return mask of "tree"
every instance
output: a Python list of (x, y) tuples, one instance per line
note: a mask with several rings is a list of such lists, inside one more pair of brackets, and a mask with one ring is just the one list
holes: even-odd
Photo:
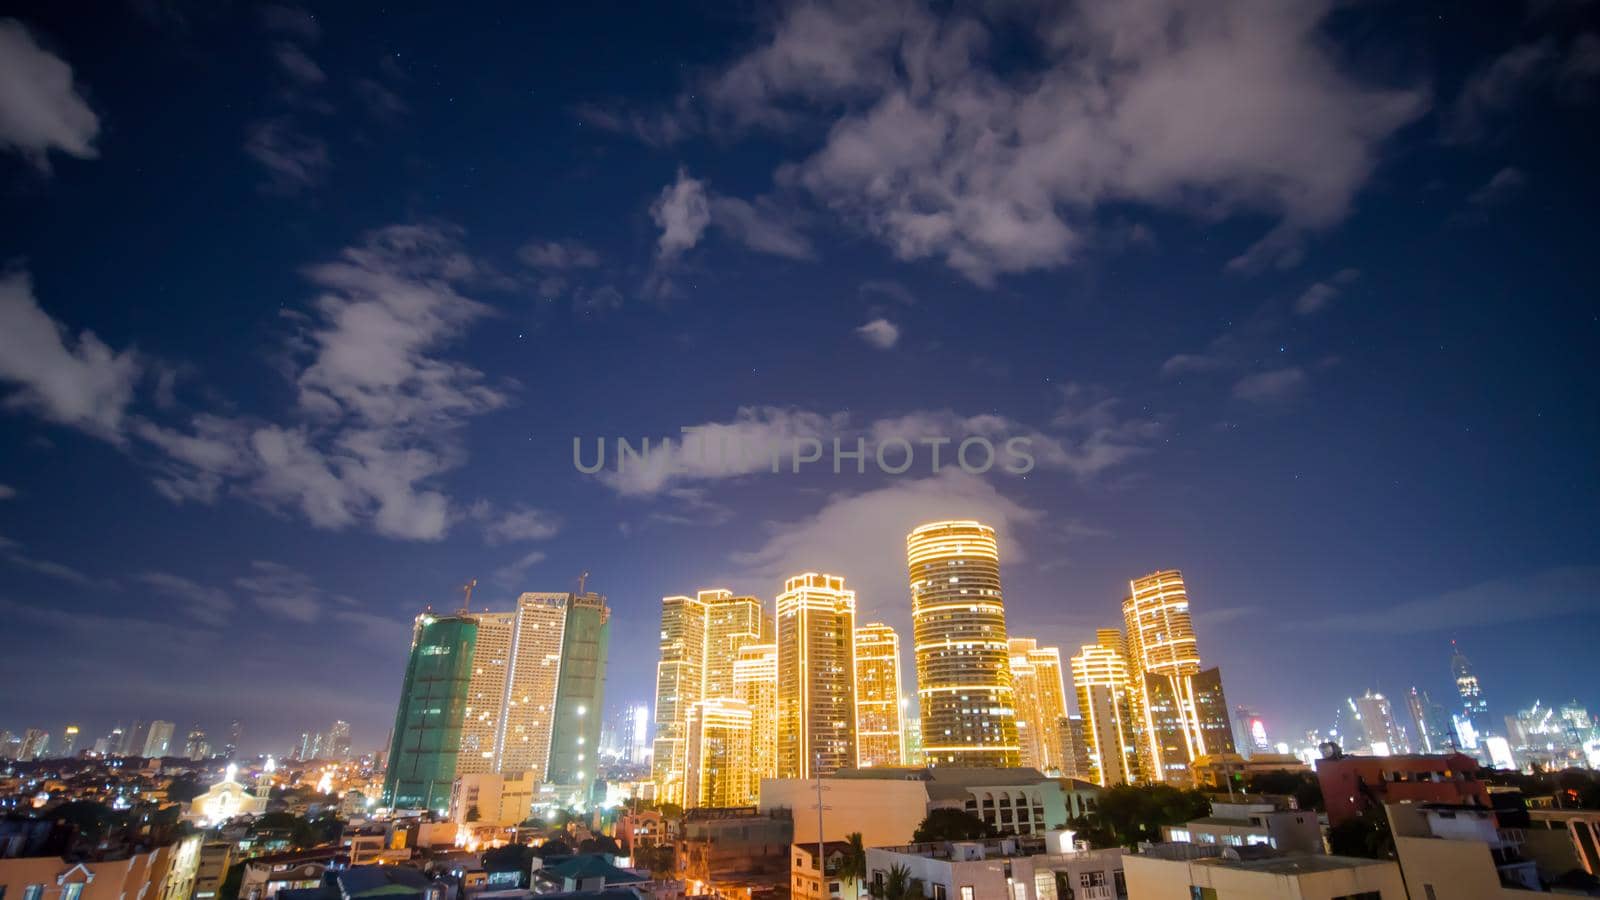
[(481, 860), (486, 871), (523, 871), (530, 867), (534, 851), (528, 846), (521, 844), (507, 844), (484, 852)]
[(964, 810), (942, 807), (931, 810), (914, 832), (913, 841), (918, 843), (983, 839), (994, 836), (995, 830), (975, 814)]
[(580, 853), (588, 854), (595, 853), (616, 856), (622, 855), (621, 847), (610, 836), (598, 835), (581, 841), (578, 849)]
[(1293, 796), (1299, 809), (1320, 811), (1325, 808), (1319, 778), (1313, 773), (1305, 772), (1273, 771), (1252, 775), (1248, 781), (1248, 790), (1253, 793), (1288, 795)]
[(1210, 802), (1205, 794), (1192, 790), (1184, 790), (1165, 784), (1137, 785), (1122, 784), (1106, 789), (1099, 798), (1095, 811), (1088, 815), (1085, 839), (1096, 846), (1111, 846), (1099, 843), (1109, 836), (1114, 837), (1114, 843), (1132, 848), (1141, 841), (1160, 841), (1164, 825), (1178, 825), (1210, 814)]
[(69, 801), (54, 808), (48, 813), (54, 821), (75, 827), (79, 836), (91, 842), (97, 842), (111, 830), (126, 824), (127, 816), (118, 812), (103, 804), (91, 801)]
[(674, 847), (669, 842), (636, 849), (634, 857), (635, 863), (648, 869), (655, 878), (662, 879), (670, 878), (676, 872), (676, 861)]
[(1109, 828), (1102, 824), (1092, 821), (1086, 816), (1081, 816), (1071, 819), (1066, 825), (1073, 831), (1076, 839), (1085, 842), (1092, 848), (1101, 849), (1116, 847), (1121, 843), (1117, 835)]
[(167, 798), (172, 801), (180, 803), (187, 803), (206, 792), (207, 787), (201, 783), (197, 777), (190, 774), (175, 777), (167, 786)]
[(851, 832), (847, 838), (848, 848), (838, 867), (837, 874), (841, 881), (854, 882), (856, 895), (860, 897), (861, 883), (867, 878), (867, 859), (861, 832)]
[(915, 884), (907, 867), (896, 864), (891, 867), (881, 886), (875, 883), (870, 890), (871, 896), (880, 900), (919, 900), (923, 896), (919, 887)]

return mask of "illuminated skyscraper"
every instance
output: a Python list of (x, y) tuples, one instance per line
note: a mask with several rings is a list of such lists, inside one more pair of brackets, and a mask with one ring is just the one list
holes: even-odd
[(687, 736), (685, 808), (705, 807), (721, 808), (753, 805), (755, 798), (751, 796), (752, 713), (742, 701), (726, 698), (713, 698), (699, 701), (692, 706), (689, 713)]
[(706, 628), (706, 607), (698, 598), (685, 596), (663, 597), (659, 660), (657, 672), (652, 774), (657, 801), (683, 805), (685, 793), (684, 779), (687, 759), (688, 717), (690, 708), (702, 698)]
[(735, 697), (745, 703), (751, 714), (750, 795), (759, 796), (760, 779), (778, 777), (778, 678), (777, 645), (773, 643), (746, 644), (741, 648), (734, 665), (733, 676)]
[(335, 760), (347, 760), (352, 754), (352, 745), (350, 727), (349, 723), (343, 720), (336, 720), (326, 734), (326, 739), (324, 743), (325, 757)]
[(1130, 675), (1139, 694), (1141, 767), (1149, 780), (1187, 784), (1190, 780), (1190, 760), (1205, 754), (1233, 752), (1232, 730), (1219, 673), (1212, 669), (1202, 674), (1185, 585), (1180, 571), (1167, 569), (1130, 581), (1130, 592), (1123, 604)]
[(604, 707), (605, 673), (608, 659), (610, 611), (603, 595), (587, 592), (568, 596), (552, 734), (545, 779), (553, 783), (586, 786), (595, 780), (601, 718)]
[(897, 633), (886, 624), (872, 623), (855, 629), (855, 667), (857, 766), (864, 767), (904, 765), (905, 753), (901, 713), (900, 645)]
[(473, 614), (478, 626), (472, 661), (465, 714), (456, 771), (457, 775), (494, 773), (498, 770), (496, 749), (505, 707), (507, 678), (517, 617), (516, 612), (482, 612)]
[(706, 608), (706, 639), (703, 690), (703, 698), (736, 697), (733, 685), (733, 668), (741, 648), (747, 644), (770, 643), (773, 639), (773, 624), (759, 597), (735, 596), (728, 590), (706, 590), (698, 592), (697, 598)]
[(1091, 766), (1085, 723), (1082, 717), (1077, 715), (1062, 716), (1057, 721), (1057, 744), (1060, 756), (1060, 777), (1090, 781), (1094, 781), (1094, 772)]
[(536, 783), (547, 780), (563, 654), (570, 594), (524, 592), (516, 601), (513, 639), (496, 750), (499, 773), (509, 777), (532, 771)]
[(1099, 632), (1097, 643), (1083, 646), (1071, 662), (1088, 764), (1088, 774), (1083, 777), (1104, 787), (1139, 781), (1139, 754), (1135, 741), (1136, 699), (1120, 632), (1104, 628)]
[(855, 593), (845, 588), (842, 576), (808, 573), (787, 579), (785, 590), (777, 599), (778, 706), (779, 710), (778, 763), (779, 777), (804, 778), (856, 766), (854, 633)]
[(80, 732), (80, 727), (69, 723), (64, 729), (62, 743), (58, 755), (63, 758), (69, 758), (74, 755)]
[(1369, 690), (1361, 698), (1349, 698), (1347, 702), (1356, 721), (1355, 727), (1350, 730), (1354, 736), (1360, 737), (1367, 753), (1374, 756), (1386, 756), (1407, 753), (1410, 749), (1400, 727), (1395, 720), (1390, 702), (1381, 694), (1376, 694)]
[(209, 756), (209, 744), (205, 733), (197, 723), (187, 735), (184, 750), (185, 758), (192, 760), (201, 760)]
[(907, 549), (923, 752), (927, 766), (1014, 767), (1021, 763), (995, 529), (974, 521), (947, 521), (924, 524), (907, 535)]
[(1475, 750), (1479, 738), (1486, 733), (1491, 724), (1486, 699), (1482, 696), (1480, 684), (1469, 660), (1453, 640), (1451, 666), (1453, 678), (1461, 701), (1462, 716), (1468, 727), (1459, 727), (1462, 746)]
[(143, 749), (143, 756), (150, 758), (167, 757), (172, 751), (172, 745), (175, 728), (175, 723), (169, 721), (155, 720), (150, 723), (145, 743)]
[(1066, 715), (1067, 705), (1060, 651), (1055, 647), (1040, 648), (1033, 638), (1010, 638), (1009, 643), (1010, 665), (1014, 695), (1016, 699), (1017, 721), (1022, 765), (1045, 771), (1061, 770), (1059, 720)]
[(469, 616), (419, 617), (413, 648), (407, 666), (389, 752), (383, 792), (383, 805), (398, 809), (427, 809), (441, 811), (448, 807), (460, 746), (478, 621)]

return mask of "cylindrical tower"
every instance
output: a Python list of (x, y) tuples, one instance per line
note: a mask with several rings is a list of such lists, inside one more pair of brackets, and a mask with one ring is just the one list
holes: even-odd
[(1020, 755), (995, 529), (975, 521), (947, 521), (924, 524), (907, 535), (907, 547), (923, 749), (928, 766), (1019, 767)]

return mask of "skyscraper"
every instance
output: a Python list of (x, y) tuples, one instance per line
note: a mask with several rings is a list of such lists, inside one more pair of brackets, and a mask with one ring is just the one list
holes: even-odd
[(1061, 768), (1059, 733), (1059, 721), (1068, 711), (1059, 649), (1052, 647), (1039, 648), (1034, 638), (1011, 638), (1009, 642), (1010, 666), (1017, 713), (1017, 724), (1021, 754), (1021, 764), (1044, 771), (1055, 771)]
[(734, 697), (733, 668), (741, 648), (747, 644), (770, 643), (773, 639), (773, 623), (759, 598), (748, 596), (734, 596), (730, 590), (715, 589), (698, 592), (697, 598), (706, 608), (706, 643), (704, 655), (703, 698)]
[(1139, 752), (1135, 741), (1138, 706), (1120, 632), (1112, 629), (1101, 629), (1096, 644), (1085, 645), (1070, 660), (1080, 713), (1083, 720), (1082, 730), (1088, 763), (1088, 774), (1083, 777), (1104, 787), (1139, 781)]
[(233, 720), (230, 724), (227, 742), (224, 748), (224, 756), (231, 761), (238, 751), (242, 737), (242, 723), (238, 720)]
[(1399, 726), (1394, 718), (1391, 705), (1386, 697), (1368, 690), (1361, 698), (1351, 698), (1347, 701), (1356, 722), (1353, 733), (1361, 738), (1367, 753), (1374, 756), (1386, 756), (1407, 753), (1410, 749)]
[(555, 707), (555, 716), (546, 779), (558, 784), (588, 785), (595, 780), (601, 718), (604, 707), (605, 673), (608, 659), (610, 611), (603, 596), (590, 592), (571, 596), (568, 602)]
[(1088, 742), (1083, 717), (1076, 715), (1061, 716), (1057, 721), (1057, 743), (1059, 751), (1061, 777), (1090, 781), (1094, 781), (1094, 771), (1090, 763)]
[(194, 724), (187, 735), (184, 750), (185, 758), (192, 760), (202, 760), (209, 756), (210, 749), (206, 734), (199, 724)]
[(1413, 686), (1406, 694), (1407, 711), (1410, 719), (1413, 734), (1412, 745), (1416, 752), (1427, 754), (1443, 753), (1448, 746), (1444, 733), (1440, 733), (1435, 728), (1440, 719), (1435, 707), (1426, 693)]
[(687, 736), (685, 808), (751, 806), (755, 800), (751, 793), (752, 714), (743, 701), (718, 697), (698, 701), (690, 709)]
[(473, 614), (477, 627), (461, 736), (461, 746), (456, 765), (456, 775), (496, 773), (499, 768), (497, 750), (504, 713), (513, 639), (516, 632), (517, 612), (484, 612)]
[(845, 588), (843, 577), (818, 573), (807, 573), (787, 579), (784, 592), (777, 598), (777, 649), (779, 722), (778, 745), (779, 777), (806, 778), (857, 765), (855, 725), (854, 592)]
[(171, 752), (175, 723), (167, 721), (157, 720), (150, 723), (146, 739), (143, 748), (143, 756), (149, 758), (157, 758), (166, 757)]
[(855, 670), (857, 765), (863, 767), (904, 765), (905, 753), (900, 703), (901, 699), (900, 649), (898, 634), (886, 624), (872, 623), (855, 629)]
[[(1232, 729), (1221, 687), (1220, 673), (1210, 669), (1202, 682), (1207, 696), (1198, 696), (1196, 677), (1201, 674), (1201, 664), (1189, 610), (1189, 600), (1181, 571), (1164, 570), (1130, 581), (1130, 591), (1123, 604), (1130, 675), (1140, 693), (1141, 731), (1140, 749), (1141, 767), (1149, 780), (1187, 784), (1191, 780), (1190, 763), (1196, 756), (1233, 751)], [(1202, 720), (1201, 703), (1207, 706)]]
[(419, 617), (412, 651), (408, 661), (389, 752), (383, 792), (384, 805), (397, 809), (447, 810), (459, 755), (478, 624), (475, 618), (465, 615), (438, 617), (427, 615)]
[(344, 760), (350, 757), (352, 748), (350, 728), (349, 723), (342, 720), (336, 720), (325, 735), (324, 748), (324, 756), (334, 760)]
[(74, 724), (69, 724), (64, 728), (62, 743), (58, 755), (63, 758), (71, 758), (74, 754), (80, 732), (80, 727)]
[(693, 705), (702, 698), (706, 623), (706, 605), (696, 597), (678, 596), (663, 597), (659, 660), (657, 670), (652, 776), (658, 801), (683, 805), (685, 792), (684, 781), (687, 758), (688, 714)]
[(761, 778), (777, 778), (778, 766), (778, 681), (777, 645), (773, 643), (746, 644), (741, 648), (733, 670), (735, 697), (745, 703), (751, 714), (750, 794), (758, 797)]
[(510, 667), (505, 685), (496, 751), (499, 772), (504, 776), (532, 772), (535, 783), (547, 780), (558, 688), (562, 663), (570, 594), (525, 592), (517, 598)]
[(32, 761), (46, 758), (49, 751), (49, 736), (47, 732), (36, 728), (27, 728), (22, 736), (18, 759), (22, 761)]
[(1480, 683), (1472, 668), (1471, 662), (1452, 639), (1452, 653), (1451, 666), (1453, 678), (1461, 701), (1461, 716), (1468, 727), (1459, 728), (1462, 746), (1475, 750), (1479, 736), (1486, 734), (1491, 724), (1486, 699), (1482, 696)]
[(995, 529), (975, 521), (945, 521), (920, 525), (906, 537), (923, 753), (927, 766), (1014, 767), (1021, 763)]

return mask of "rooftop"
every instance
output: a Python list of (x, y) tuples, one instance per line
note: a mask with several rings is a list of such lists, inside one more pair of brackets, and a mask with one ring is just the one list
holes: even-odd
[(1385, 865), (1395, 865), (1394, 861), (1317, 854), (1296, 853), (1249, 860), (1220, 857), (1196, 861), (1197, 865), (1208, 865), (1238, 870), (1262, 872), (1277, 875), (1289, 875), (1337, 871)]

